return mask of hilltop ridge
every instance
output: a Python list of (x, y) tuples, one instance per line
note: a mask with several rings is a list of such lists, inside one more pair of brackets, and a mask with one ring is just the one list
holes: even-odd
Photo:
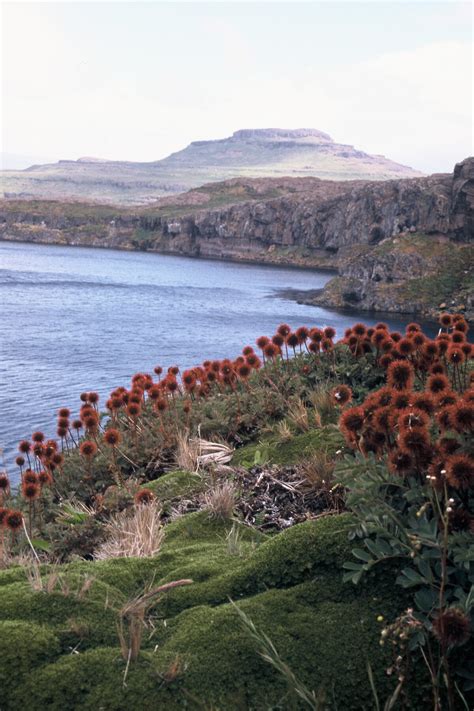
[(1, 171), (3, 196), (10, 198), (67, 199), (108, 202), (119, 204), (148, 204), (160, 197), (187, 191), (204, 184), (238, 178), (318, 177), (327, 180), (382, 180), (422, 176), (420, 172), (379, 155), (371, 155), (348, 144), (336, 143), (330, 135), (317, 129), (291, 129), (270, 128), (266, 129), (240, 129), (228, 137), (214, 140), (198, 140), (160, 160), (141, 162), (110, 160), (93, 157), (82, 157), (77, 160), (61, 160), (56, 163), (32, 166), (22, 171)]

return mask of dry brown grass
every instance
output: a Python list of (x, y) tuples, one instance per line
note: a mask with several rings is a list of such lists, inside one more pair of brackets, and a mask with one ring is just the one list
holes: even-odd
[(157, 604), (162, 594), (171, 589), (181, 586), (191, 584), (193, 581), (189, 579), (182, 579), (164, 584), (158, 587), (146, 590), (143, 594), (137, 596), (127, 601), (118, 612), (118, 633), (123, 660), (127, 661), (127, 665), (124, 676), (124, 684), (127, 675), (129, 663), (137, 659), (139, 655), (142, 643), (143, 633), (147, 623), (146, 616), (151, 607)]
[(237, 496), (237, 489), (234, 483), (230, 481), (214, 484), (204, 495), (203, 499), (204, 507), (208, 510), (211, 517), (226, 520), (232, 519)]
[(289, 405), (287, 414), (289, 420), (296, 428), (300, 432), (307, 432), (310, 428), (308, 411), (303, 401), (299, 398), (292, 401)]
[(313, 406), (319, 418), (319, 424), (325, 425), (336, 422), (339, 414), (338, 410), (333, 401), (331, 393), (331, 390), (323, 386), (322, 386), (313, 391), (310, 397)]
[(194, 439), (189, 439), (189, 431), (181, 431), (177, 433), (176, 444), (176, 462), (179, 468), (184, 470), (193, 472), (197, 470), (198, 466), (199, 446), (198, 442)]
[(301, 474), (303, 480), (301, 486), (313, 495), (322, 500), (325, 509), (338, 512), (344, 510), (344, 490), (335, 480), (334, 476), (335, 462), (325, 451), (317, 451), (309, 458), (302, 462), (298, 466), (298, 473)]
[(151, 557), (157, 555), (161, 547), (164, 537), (164, 532), (161, 520), (161, 509), (158, 501), (153, 501), (149, 503), (136, 506), (132, 512), (123, 511), (111, 518), (105, 526), (107, 538), (97, 549), (95, 553), (95, 558), (101, 560), (120, 557)]
[(275, 432), (280, 442), (288, 442), (293, 438), (293, 434), (286, 420), (281, 420), (283, 421), (278, 422), (275, 428)]

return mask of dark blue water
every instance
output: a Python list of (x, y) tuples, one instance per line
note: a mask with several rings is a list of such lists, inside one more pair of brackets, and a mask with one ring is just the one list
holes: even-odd
[(247, 343), (253, 344), (258, 335), (271, 334), (279, 323), (288, 322), (293, 328), (302, 325), (333, 325), (339, 334), (358, 317), (337, 314), (279, 297), (278, 289), (313, 289), (321, 287), (331, 277), (321, 272), (239, 264), (142, 253), (0, 242), (0, 442), (10, 474), (16, 475), (12, 465), (18, 441), (38, 428), (53, 436), (55, 429), (55, 414), (59, 406), (68, 406), (77, 412), (80, 392), (95, 389), (104, 397), (116, 386), (129, 384), (130, 377), (137, 371), (150, 372), (155, 365), (195, 365), (207, 358), (235, 357)]

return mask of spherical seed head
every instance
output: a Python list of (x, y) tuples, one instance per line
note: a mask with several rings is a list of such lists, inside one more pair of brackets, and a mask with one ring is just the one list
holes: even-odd
[(407, 325), (406, 329), (406, 333), (408, 334), (413, 333), (419, 331), (421, 331), (421, 327), (418, 323), (414, 322), (412, 322)]
[(69, 408), (60, 408), (58, 411), (58, 416), (60, 417), (69, 418), (71, 413)]
[(94, 441), (86, 440), (81, 443), (80, 448), (80, 452), (83, 457), (90, 459), (97, 454), (97, 446)]
[(333, 327), (327, 326), (324, 329), (324, 335), (326, 338), (327, 339), (332, 339), (335, 337), (336, 333), (335, 329)]
[(43, 444), (39, 443), (35, 443), (33, 446), (32, 450), (35, 456), (39, 458), (41, 458), (44, 452), (44, 449)]
[(408, 389), (412, 387), (414, 380), (414, 370), (412, 365), (406, 361), (397, 360), (389, 365), (387, 372), (387, 381), (389, 385), (397, 389)]
[(352, 327), (352, 331), (355, 335), (360, 337), (365, 335), (367, 331), (366, 326), (362, 323), (357, 323)]
[(25, 464), (25, 460), (24, 457), (20, 456), (19, 456), (17, 457), (16, 457), (15, 461), (18, 466), (21, 467)]
[(391, 355), (387, 353), (380, 357), (379, 362), (380, 366), (385, 369), (387, 369), (389, 365), (393, 362)]
[(284, 337), (288, 336), (291, 331), (291, 329), (289, 325), (284, 323), (279, 325), (277, 329), (277, 333)]
[(438, 440), (437, 445), (439, 452), (443, 455), (452, 455), (460, 448), (460, 444), (456, 438), (450, 437), (443, 437)]
[(13, 532), (15, 532), (22, 527), (23, 523), (23, 516), (21, 512), (17, 510), (9, 510), (5, 518), (5, 525)]
[(341, 415), (340, 421), (340, 426), (342, 430), (348, 432), (352, 434), (359, 432), (362, 428), (364, 424), (364, 410), (360, 407), (354, 407), (347, 410)]
[(463, 610), (453, 607), (440, 612), (433, 622), (433, 632), (436, 638), (446, 647), (460, 646), (467, 642), (470, 636), (471, 628), (470, 620)]
[(462, 344), (466, 341), (466, 337), (464, 333), (460, 331), (454, 331), (451, 335), (451, 342), (456, 344), (458, 345)]
[(309, 335), (309, 330), (306, 326), (301, 326), (296, 330), (296, 334), (298, 338), (299, 343), (303, 343), (308, 339)]
[(333, 341), (329, 338), (324, 338), (321, 343), (321, 349), (325, 352), (331, 351), (333, 349), (334, 345)]
[(441, 313), (439, 317), (439, 321), (440, 325), (446, 328), (448, 328), (452, 323), (452, 316), (448, 313)]
[(426, 339), (422, 332), (415, 332), (412, 336), (411, 338), (412, 342), (416, 348), (418, 348), (422, 347), (426, 340)]
[(469, 326), (466, 320), (460, 315), (455, 315), (453, 318), (453, 327), (454, 331), (460, 331), (464, 333), (467, 333), (469, 329)]
[(80, 419), (76, 419), (72, 421), (72, 427), (77, 430), (78, 430), (82, 429), (83, 425), (81, 420)]
[(31, 445), (29, 441), (24, 440), (19, 443), (18, 449), (21, 453), (25, 453), (25, 454), (29, 453), (31, 449)]
[(37, 478), (37, 474), (33, 471), (30, 469), (28, 469), (23, 473), (22, 482), (24, 482), (36, 484), (38, 480)]
[(428, 426), (430, 420), (426, 413), (413, 407), (407, 407), (398, 414), (398, 424), (400, 429), (420, 428), (424, 428)]
[(57, 466), (61, 466), (64, 462), (64, 455), (58, 452), (56, 452), (52, 457), (51, 459), (54, 465)]
[(447, 458), (445, 465), (446, 473), (446, 478), (449, 484), (455, 489), (468, 490), (474, 485), (474, 463), (472, 459), (466, 455), (462, 454), (455, 454)]
[(412, 402), (414, 407), (424, 411), (427, 414), (431, 416), (435, 410), (435, 402), (432, 395), (427, 392), (421, 392), (412, 395)]
[[(156, 384), (152, 386), (148, 392), (148, 397), (152, 400), (156, 400), (160, 397), (161, 391), (160, 387)], [(111, 409), (116, 409), (115, 407)]]
[(58, 427), (66, 429), (68, 429), (69, 425), (69, 419), (65, 417), (62, 417), (58, 418)]
[(450, 421), (453, 429), (459, 432), (472, 433), (474, 430), (474, 403), (466, 400), (460, 400), (451, 406), (450, 407)]
[(448, 348), (447, 353), (447, 359), (451, 364), (455, 365), (465, 362), (466, 357), (462, 350), (458, 347), (453, 345)]
[(136, 493), (134, 498), (135, 504), (139, 505), (143, 505), (150, 504), (155, 498), (154, 492), (147, 488), (143, 488)]
[(7, 472), (0, 472), (0, 495), (4, 494), (9, 491), (10, 487), (9, 479), (7, 474), (5, 473)]
[(297, 334), (292, 332), (287, 335), (286, 340), (287, 345), (294, 349), (299, 344), (299, 340)]
[(318, 343), (319, 343), (323, 340), (324, 336), (324, 334), (322, 330), (318, 328), (312, 328), (310, 332), (310, 338), (313, 342)]
[(164, 369), (160, 366), (155, 366), (154, 370), (155, 374), (160, 375), (162, 374), (163, 370)]
[(352, 398), (352, 391), (350, 387), (344, 384), (342, 384), (333, 389), (332, 394), (332, 398), (334, 403), (339, 406), (342, 406), (348, 403)]
[(80, 400), (85, 403), (88, 402), (89, 397), (89, 393), (85, 392), (84, 392), (80, 394)]
[(45, 486), (51, 486), (53, 482), (53, 478), (50, 472), (46, 470), (43, 470), (39, 472), (38, 477), (39, 482), (42, 487)]
[(245, 346), (242, 350), (242, 354), (245, 356), (252, 355), (250, 354), (254, 353), (254, 349), (250, 346)]
[(266, 336), (261, 336), (256, 340), (256, 344), (262, 351), (265, 347), (269, 342), (269, 338)]
[(113, 447), (118, 445), (121, 440), (121, 434), (117, 429), (113, 428), (108, 428), (104, 434), (104, 440), (108, 445)]
[(398, 349), (401, 354), (406, 356), (412, 354), (415, 349), (415, 347), (412, 340), (408, 338), (403, 338), (399, 341), (398, 345)]
[(262, 363), (259, 357), (255, 354), (250, 354), (252, 355), (247, 356), (246, 360), (248, 364), (252, 369), (257, 370), (261, 368)]
[(141, 412), (141, 408), (139, 404), (131, 402), (127, 407), (127, 413), (132, 417), (137, 417)]
[(415, 452), (419, 455), (420, 451), (430, 448), (430, 441), (428, 431), (423, 427), (399, 430), (398, 445), (400, 450), (410, 454)]
[(179, 367), (177, 366), (172, 366), (168, 368), (168, 374), (176, 377), (179, 373)]
[(166, 386), (169, 392), (173, 393), (177, 391), (179, 386), (178, 385), (177, 381), (175, 379), (171, 379), (167, 381)]
[(168, 404), (166, 400), (162, 398), (161, 398), (156, 401), (156, 406), (155, 404), (156, 409), (160, 412), (164, 412), (167, 408)]
[(436, 395), (444, 391), (447, 391), (450, 387), (450, 383), (447, 377), (443, 374), (435, 374), (429, 376), (426, 385), (428, 391)]
[(23, 482), (21, 489), (23, 497), (27, 500), (30, 501), (37, 499), (40, 494), (40, 487), (38, 483)]
[(185, 371), (182, 375), (182, 380), (185, 386), (187, 387), (191, 387), (195, 385), (196, 383), (196, 379), (194, 375), (191, 371)]
[(272, 359), (276, 357), (279, 354), (280, 350), (276, 345), (271, 342), (270, 342), (268, 343), (267, 343), (263, 350), (264, 353), (266, 357)]
[(251, 370), (250, 366), (246, 363), (242, 363), (238, 368), (238, 373), (239, 377), (245, 380), (246, 379), (250, 376)]
[(32, 434), (32, 441), (36, 443), (41, 443), (43, 442), (45, 438), (44, 433), (40, 431), (37, 431)]
[(271, 339), (273, 344), (280, 348), (284, 345), (284, 337), (280, 334), (276, 333)]

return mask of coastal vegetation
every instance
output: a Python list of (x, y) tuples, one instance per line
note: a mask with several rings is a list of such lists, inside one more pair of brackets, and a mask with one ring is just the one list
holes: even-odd
[(474, 500), (472, 347), (463, 315), (442, 313), (437, 337), (429, 338), (415, 322), (407, 325), (405, 333), (391, 332), (383, 322), (371, 328), (357, 322), (337, 342), (334, 329), (279, 326), (273, 335), (261, 336), (233, 359), (211, 360), (182, 371), (175, 365), (133, 375), (129, 387), (117, 386), (103, 405), (94, 390), (81, 393), (78, 413), (59, 407), (55, 440), (39, 432), (20, 442), (16, 461), (21, 481), (16, 490), (6, 473), (0, 474), (0, 707), (38, 709), (182, 709), (468, 709), (474, 699), (473, 637), (474, 597)]

